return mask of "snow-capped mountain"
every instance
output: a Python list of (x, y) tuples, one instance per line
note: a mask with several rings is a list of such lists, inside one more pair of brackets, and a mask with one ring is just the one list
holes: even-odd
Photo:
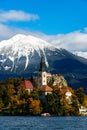
[[(14, 72), (18, 73), (25, 72), (28, 70), (31, 71), (33, 69), (34, 72), (36, 67), (37, 70), (40, 60), (41, 56), (43, 55), (46, 66), (46, 67), (52, 67), (51, 65), (54, 61), (58, 60), (67, 59), (68, 57), (76, 59), (78, 57), (76, 57), (72, 54), (63, 49), (59, 49), (54, 46), (53, 46), (49, 43), (39, 38), (33, 37), (35, 36), (19, 34), (17, 35), (16, 35), (10, 39), (9, 40), (5, 40), (0, 42), (0, 70), (6, 73), (7, 72)], [(80, 57), (79, 60), (81, 60)], [(50, 63), (50, 66), (49, 65)]]
[(86, 86), (87, 84), (87, 59), (82, 58), (75, 55), (64, 49), (60, 49), (41, 39), (30, 35), (25, 35), (19, 34), (15, 36), (8, 40), (1, 41), (0, 44), (0, 80), (5, 78), (14, 76), (14, 75), (23, 77), (23, 76), (27, 77), (33, 73), (35, 74), (39, 70), (39, 66), (41, 57), (42, 55), (44, 58), (46, 69), (52, 73), (60, 73), (64, 75), (68, 82), (70, 86)]
[[(55, 50), (55, 47), (51, 45), (45, 41), (39, 38), (33, 37), (35, 36), (28, 35), (28, 36), (20, 34), (19, 34), (15, 36), (8, 40), (7, 40), (0, 42), (0, 61), (1, 65), (0, 67), (6, 70), (6, 71), (10, 70), (11, 71), (15, 70), (19, 67), (18, 64), (20, 63), (20, 59), (22, 58), (26, 59), (24, 60), (24, 64), (25, 64), (23, 69), (26, 70), (26, 69), (31, 61), (30, 60), (33, 56), (35, 52), (40, 56), (40, 58), (42, 53), (43, 55), (44, 56), (46, 65), (48, 66), (47, 58), (46, 57), (45, 52), (44, 50), (48, 48), (50, 50)], [(9, 62), (11, 63), (8, 63)]]

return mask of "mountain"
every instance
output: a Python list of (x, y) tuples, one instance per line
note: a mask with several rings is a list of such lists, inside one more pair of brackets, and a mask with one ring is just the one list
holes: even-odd
[(32, 73), (35, 75), (36, 75), (39, 69), (39, 65), (41, 57), (42, 55), (44, 58), (46, 69), (52, 73), (60, 73), (64, 75), (68, 82), (70, 86), (77, 88), (77, 87), (84, 86), (86, 90), (87, 82), (87, 59), (77, 56), (64, 49), (60, 49), (41, 39), (30, 35), (25, 35), (19, 34), (15, 36), (8, 40), (1, 41), (0, 44), (0, 80), (2, 80), (8, 77), (14, 77), (18, 76), (23, 77), (29, 77)]
[(38, 38), (36, 38), (30, 35), (28, 36), (23, 35), (19, 34), (17, 35), (6, 41), (2, 41), (0, 44), (0, 64), (1, 62), (0, 70), (2, 70), (8, 72), (8, 71), (11, 72), (18, 72), (19, 66), (23, 67), (22, 68), (22, 71), (26, 71), (26, 70), (29, 66), (31, 63), (35, 62), (35, 58), (39, 58), (39, 60), (42, 54), (43, 54), (45, 58), (45, 62), (48, 67), (47, 57), (46, 59), (45, 50), (46, 49), (52, 50), (56, 48), (52, 46), (48, 43)]

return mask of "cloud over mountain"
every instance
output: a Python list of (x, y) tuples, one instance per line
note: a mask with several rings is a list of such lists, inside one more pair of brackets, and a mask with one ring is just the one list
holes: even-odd
[(49, 35), (40, 35), (42, 36), (42, 40), (43, 39), (58, 47), (59, 48), (64, 48), (72, 52), (77, 55), (82, 57), (87, 58), (87, 28), (85, 28), (84, 31), (85, 32), (77, 31), (66, 34), (62, 34), (52, 35), (47, 36)]
[(78, 56), (79, 56), (83, 57), (87, 59), (87, 52), (77, 51), (73, 53), (76, 54)]
[(81, 51), (85, 51), (87, 48), (87, 33), (84, 33), (83, 31), (83, 33), (79, 31), (75, 31), (77, 32), (73, 32), (66, 34), (60, 34), (47, 36), (47, 35), (42, 36), (42, 38), (59, 47), (60, 48), (64, 48), (71, 51), (77, 51), (75, 50)]
[(21, 29), (22, 28), (10, 27), (9, 26), (4, 24), (0, 24), (0, 41), (11, 38), (13, 36), (19, 33), (25, 34), (29, 34), (29, 31)]

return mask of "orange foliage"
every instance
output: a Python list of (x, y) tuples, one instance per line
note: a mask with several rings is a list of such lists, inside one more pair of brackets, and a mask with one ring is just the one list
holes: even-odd
[(29, 98), (29, 110), (31, 114), (35, 115), (39, 115), (41, 113), (42, 109), (40, 105), (40, 101), (38, 100), (34, 100), (31, 98)]
[(87, 107), (87, 96), (85, 96), (84, 99), (83, 105), (86, 107)]

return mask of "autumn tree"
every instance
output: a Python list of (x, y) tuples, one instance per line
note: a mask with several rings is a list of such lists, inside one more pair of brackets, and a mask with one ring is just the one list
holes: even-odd
[(40, 105), (40, 101), (38, 100), (34, 100), (31, 98), (30, 97), (28, 101), (29, 105), (29, 111), (31, 115), (40, 115), (42, 110), (41, 106)]
[(72, 108), (71, 115), (78, 116), (79, 114), (79, 104), (77, 96), (74, 94), (73, 93), (72, 98), (71, 102), (72, 102), (71, 106)]
[(61, 110), (62, 109), (61, 105), (62, 107), (61, 102), (61, 97), (60, 93), (56, 92), (58, 91), (53, 91), (53, 93), (48, 95), (47, 99), (48, 101), (48, 111), (52, 114), (57, 115), (61, 115)]
[(85, 95), (83, 104), (86, 108), (87, 106), (87, 95)]
[(20, 100), (26, 99), (26, 101), (29, 97), (29, 93), (28, 90), (24, 89), (26, 88), (25, 87), (21, 88), (18, 92), (18, 95)]
[(84, 91), (83, 87), (79, 87), (81, 88), (77, 89), (75, 93), (78, 99), (80, 104), (83, 104), (85, 95), (84, 92)]
[(33, 98), (34, 100), (38, 100), (39, 99), (38, 90), (37, 88), (34, 88), (33, 91), (32, 90), (29, 97)]

